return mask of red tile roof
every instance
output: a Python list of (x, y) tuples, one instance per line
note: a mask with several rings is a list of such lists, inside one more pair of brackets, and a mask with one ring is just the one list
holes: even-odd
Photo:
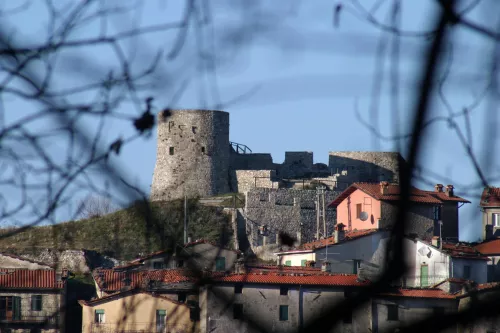
[(236, 274), (232, 274), (216, 278), (213, 280), (217, 282), (238, 283), (267, 284), (307, 285), (336, 286), (365, 286), (370, 283), (358, 281), (356, 274), (333, 274), (324, 272), (323, 274), (313, 274), (273, 273), (258, 273)]
[(476, 250), (485, 255), (500, 255), (500, 239), (491, 239), (493, 240), (488, 240), (479, 244), (478, 243), (475, 247)]
[(500, 290), (500, 282), (492, 282), (488, 283), (478, 284), (476, 287), (477, 290), (485, 291), (488, 290)]
[(414, 298), (422, 298), (445, 299), (453, 299), (457, 297), (438, 288), (423, 288), (421, 289), (400, 289), (392, 291), (381, 293), (379, 294), (382, 296), (405, 297)]
[(0, 269), (0, 288), (11, 289), (59, 289), (63, 288), (64, 282), (62, 281), (57, 281), (56, 272), (55, 270), (43, 269), (38, 270), (20, 269)]
[(127, 287), (125, 283), (126, 278), (130, 279), (130, 288), (140, 288), (147, 279), (155, 281), (160, 281), (166, 283), (174, 283), (187, 282), (191, 280), (189, 270), (183, 269), (165, 269), (157, 270), (135, 271), (126, 272), (116, 271), (112, 269), (99, 269), (94, 271), (93, 276), (100, 289), (106, 292), (117, 291)]
[(498, 187), (486, 187), (483, 191), (481, 196), (480, 205), (482, 207), (500, 207), (500, 188)]
[[(381, 194), (381, 187), (380, 183), (354, 183), (339, 195), (336, 199), (331, 202), (329, 206), (336, 207), (345, 199), (355, 191), (359, 189), (377, 200), (386, 201), (395, 201), (399, 200), (400, 188), (398, 184), (387, 184), (386, 194)], [(457, 196), (449, 197), (443, 192), (435, 192), (422, 190), (412, 187), (410, 193), (410, 201), (418, 203), (429, 204), (440, 204), (446, 201), (463, 202), (468, 202), (470, 201)]]
[(449, 243), (443, 242), (442, 247), (443, 252), (448, 253), (452, 257), (457, 258), (470, 259), (489, 260), (489, 258), (478, 251), (472, 246), (468, 244), (460, 243)]
[[(327, 238), (303, 244), (299, 249), (304, 250), (311, 250), (323, 248), (329, 245), (333, 245), (337, 244), (334, 237), (332, 236)], [(345, 231), (345, 238), (340, 243), (346, 242), (370, 235), (380, 231), (379, 229), (367, 229), (363, 230)]]

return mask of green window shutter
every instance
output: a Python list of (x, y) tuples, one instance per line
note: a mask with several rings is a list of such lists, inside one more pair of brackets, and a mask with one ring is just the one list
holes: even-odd
[(225, 271), (225, 257), (217, 257), (216, 260), (216, 271)]
[(13, 319), (16, 320), (20, 320), (21, 318), (21, 297), (16, 296), (14, 297), (13, 298)]
[(303, 260), (301, 260), (301, 266), (303, 267), (307, 266), (306, 265), (307, 260), (305, 259)]
[(288, 319), (288, 305), (280, 305), (279, 310), (279, 320), (282, 321), (287, 321)]
[(99, 314), (103, 314), (106, 312), (102, 309), (98, 309), (94, 311), (96, 312), (94, 313)]
[(166, 310), (157, 310), (157, 314), (163, 316), (167, 315), (166, 314)]
[(291, 260), (287, 260), (286, 262), (285, 260), (285, 266), (291, 266)]
[(420, 278), (421, 282), (421, 287), (427, 287), (429, 283), (428, 282), (428, 266), (426, 265), (422, 265), (421, 268), (421, 274)]

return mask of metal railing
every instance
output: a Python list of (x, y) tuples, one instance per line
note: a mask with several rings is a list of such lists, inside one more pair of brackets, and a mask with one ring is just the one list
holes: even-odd
[(231, 147), (233, 148), (236, 153), (241, 154), (245, 154), (252, 153), (252, 150), (247, 146), (246, 145), (233, 142), (230, 142)]
[(48, 325), (57, 325), (59, 321), (59, 317), (57, 316), (53, 316), (49, 315), (45, 316), (40, 316), (21, 315), (20, 317), (16, 317), (8, 318), (4, 316), (0, 316), (0, 323), (44, 323), (44, 322)]

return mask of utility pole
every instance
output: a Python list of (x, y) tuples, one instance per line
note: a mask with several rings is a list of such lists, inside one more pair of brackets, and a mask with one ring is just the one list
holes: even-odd
[(185, 195), (184, 198), (184, 244), (187, 244), (188, 242), (188, 226), (187, 209), (187, 195)]
[(319, 197), (319, 193), (317, 193), (316, 198), (315, 204), (316, 208), (316, 223), (317, 221), (316, 226), (316, 239), (319, 240), (320, 228), (320, 214)]
[(326, 225), (326, 204), (325, 193), (326, 187), (322, 186), (321, 188), (322, 200), (322, 212), (324, 233), (324, 237), (327, 238), (328, 236)]
[(323, 231), (322, 233), (324, 237), (327, 237), (326, 222), (326, 216), (325, 212), (326, 208), (325, 201), (325, 191), (326, 187), (322, 186), (319, 186), (316, 188), (317, 192), (316, 208), (317, 210), (317, 239), (319, 239), (320, 229), (320, 222), (322, 219), (323, 225)]

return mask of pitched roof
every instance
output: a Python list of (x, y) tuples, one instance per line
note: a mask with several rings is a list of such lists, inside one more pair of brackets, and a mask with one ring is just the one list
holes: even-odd
[(399, 297), (420, 298), (444, 299), (454, 299), (457, 297), (454, 295), (446, 292), (438, 288), (420, 288), (416, 289), (399, 289), (391, 291), (381, 293), (378, 295), (385, 296)]
[(26, 269), (0, 269), (0, 289), (4, 288), (7, 289), (58, 289), (63, 288), (64, 283), (62, 280), (58, 281), (55, 270), (45, 269), (34, 270)]
[(369, 284), (369, 282), (359, 282), (356, 274), (333, 274), (324, 272), (323, 274), (313, 274), (273, 273), (258, 273), (236, 274), (231, 274), (214, 278), (214, 282), (240, 283), (263, 284), (275, 284), (298, 285), (336, 286), (365, 286)]
[(468, 244), (460, 243), (451, 243), (443, 242), (442, 247), (443, 252), (448, 253), (452, 257), (457, 258), (468, 259), (489, 260), (489, 258), (478, 251), (472, 246)]
[[(381, 183), (354, 183), (345, 190), (334, 200), (328, 205), (331, 206), (336, 207), (345, 199), (355, 191), (359, 189), (377, 200), (386, 201), (395, 201), (399, 200), (400, 194), (400, 188), (398, 184), (388, 184), (385, 195), (381, 193)], [(411, 187), (409, 200), (413, 202), (425, 204), (440, 204), (446, 201), (463, 202), (468, 202), (470, 201), (457, 196), (450, 197), (445, 194), (447, 193), (441, 192), (426, 191)]]
[(485, 255), (499, 255), (500, 253), (500, 238), (489, 240), (488, 240), (478, 244), (475, 247), (476, 250)]
[[(135, 288), (140, 288), (146, 280), (160, 281), (166, 283), (175, 283), (188, 282), (192, 280), (190, 277), (191, 275), (189, 270), (183, 269), (164, 269), (156, 270), (134, 271), (127, 272), (117, 271), (113, 269), (99, 269), (94, 271), (93, 277), (100, 289), (106, 292), (121, 290), (126, 287)], [(125, 279), (130, 279), (130, 285), (126, 286)]]
[(483, 191), (481, 196), (480, 205), (482, 207), (500, 207), (500, 188), (498, 187), (485, 187)]
[(345, 238), (341, 241), (337, 243), (335, 241), (335, 237), (333, 236), (315, 241), (307, 243), (302, 244), (302, 246), (298, 249), (302, 249), (311, 250), (318, 249), (326, 247), (328, 245), (333, 245), (342, 243), (354, 240), (363, 237), (376, 233), (380, 231), (379, 229), (367, 229), (363, 230), (345, 231)]

